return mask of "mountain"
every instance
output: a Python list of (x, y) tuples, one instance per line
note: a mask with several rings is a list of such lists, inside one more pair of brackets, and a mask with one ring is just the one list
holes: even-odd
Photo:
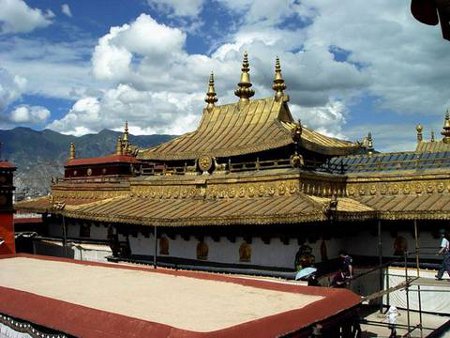
[[(74, 142), (78, 158), (96, 157), (114, 153), (117, 140), (122, 133), (105, 129), (96, 134), (89, 134), (78, 137), (70, 135), (66, 135), (50, 130), (36, 131), (22, 126), (11, 130), (0, 130), (1, 153), (0, 158), (8, 160), (18, 167), (15, 178), (16, 193), (18, 197), (34, 197), (48, 194), (52, 177), (62, 177), (64, 172), (64, 162), (68, 159), (70, 142)], [(130, 143), (142, 148), (151, 147), (170, 140), (173, 135), (129, 135)]]

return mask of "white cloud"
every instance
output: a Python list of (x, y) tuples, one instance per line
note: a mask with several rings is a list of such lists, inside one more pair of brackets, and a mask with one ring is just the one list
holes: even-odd
[(0, 113), (4, 111), (7, 106), (19, 98), (24, 90), (26, 85), (26, 80), (19, 76), (10, 74), (6, 69), (0, 67)]
[(47, 41), (38, 38), (30, 39), (25, 39), (16, 37), (12, 37), (7, 41), (0, 40), (0, 60), (2, 60), (2, 66), (10, 72), (26, 80), (27, 84), (26, 89), (26, 94), (40, 95), (53, 98), (76, 99), (85, 94), (88, 89), (98, 87), (99, 83), (93, 79), (89, 68), (90, 62), (88, 61), (92, 48), (91, 41), (84, 40), (80, 41), (51, 43)]
[(15, 108), (11, 113), (10, 118), (11, 122), (19, 124), (37, 124), (45, 122), (50, 116), (50, 112), (47, 108), (39, 106), (34, 106), (22, 105)]
[(349, 52), (348, 61), (364, 66), (364, 70), (371, 78), (369, 89), (371, 94), (380, 98), (381, 107), (394, 110), (399, 113), (425, 114), (442, 112), (450, 102), (448, 95), (442, 88), (448, 87), (448, 81), (450, 74), (447, 57), (450, 53), (450, 44), (443, 42), (438, 29), (420, 24), (411, 16), (408, 3), (384, 0), (371, 4), (371, 12), (377, 15), (361, 15), (367, 11), (367, 4), (348, 0), (344, 0), (334, 4), (324, 0), (307, 0), (302, 3), (316, 10), (311, 27), (307, 28), (308, 39), (305, 43), (306, 49), (316, 45), (337, 46)]
[(72, 13), (69, 5), (67, 4), (62, 4), (61, 9), (62, 13), (69, 17), (72, 17)]
[(194, 109), (199, 105), (198, 98), (203, 96), (199, 93), (195, 94), (180, 94), (165, 92), (154, 93), (149, 91), (139, 91), (128, 85), (122, 84), (105, 92), (101, 99), (94, 97), (88, 97), (78, 100), (69, 112), (62, 119), (53, 121), (48, 128), (64, 133), (77, 135), (88, 132), (96, 132), (104, 128), (115, 129), (122, 128), (124, 121), (129, 121), (130, 131), (135, 134), (143, 134), (162, 133), (177, 134), (194, 128), (198, 122), (198, 112)]
[(7, 33), (25, 33), (33, 31), (34, 29), (46, 27), (52, 23), (51, 19), (54, 17), (54, 13), (48, 9), (45, 13), (39, 9), (30, 8), (23, 0), (0, 0), (0, 33), (4, 34)]
[(153, 63), (161, 63), (161, 67), (167, 60), (167, 55), (173, 57), (182, 52), (182, 50), (186, 37), (185, 33), (178, 29), (159, 24), (152, 18), (148, 15), (142, 13), (131, 25), (126, 24), (120, 27), (112, 27), (108, 34), (99, 39), (99, 43), (96, 47), (92, 58), (93, 70), (94, 75), (99, 79), (116, 80), (128, 80), (132, 73), (132, 67), (133, 55), (147, 58), (151, 58)]
[(346, 118), (348, 114), (348, 110), (344, 103), (338, 100), (333, 100), (333, 99), (324, 106), (306, 107), (294, 104), (290, 105), (291, 111), (296, 119), (300, 119), (305, 126), (319, 132), (332, 137), (343, 138), (347, 138), (342, 132), (342, 127), (346, 122)]
[(182, 0), (146, 0), (149, 6), (159, 11), (174, 15), (174, 16), (189, 17), (195, 17), (199, 15), (201, 11), (203, 6), (204, 0), (188, 0), (190, 1)]

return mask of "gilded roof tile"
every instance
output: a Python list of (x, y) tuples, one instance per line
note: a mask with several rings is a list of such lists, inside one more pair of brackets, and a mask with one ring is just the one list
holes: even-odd
[[(159, 146), (142, 150), (138, 153), (138, 158), (148, 160), (182, 160), (195, 159), (202, 155), (208, 155), (216, 157), (226, 157), (252, 153), (282, 147), (293, 143), (292, 136), (292, 131), (295, 125), (286, 102), (272, 98), (252, 100), (244, 104), (237, 103), (211, 107), (210, 109), (204, 109), (202, 119), (197, 130), (183, 135)], [(322, 153), (333, 155), (349, 154), (357, 148), (356, 144), (325, 136), (305, 128), (302, 137), (302, 144), (305, 148)]]
[(405, 195), (401, 194), (393, 196), (369, 196), (359, 197), (358, 200), (362, 203), (378, 211), (379, 217), (383, 219), (449, 219), (450, 211), (450, 194), (439, 194), (433, 193), (435, 194), (409, 195)]
[(441, 152), (450, 151), (450, 143), (445, 143), (445, 142), (441, 140), (439, 141), (432, 141), (434, 142), (428, 141), (422, 141), (418, 142), (416, 149), (416, 152), (421, 152), (419, 153), (428, 152)]
[(292, 223), (325, 220), (326, 216), (322, 206), (304, 195), (249, 199), (245, 198), (225, 199), (156, 199), (137, 197), (118, 197), (101, 204), (95, 203), (64, 210), (64, 214), (69, 217), (109, 222), (117, 222), (147, 225), (173, 226), (208, 225), (257, 224)]

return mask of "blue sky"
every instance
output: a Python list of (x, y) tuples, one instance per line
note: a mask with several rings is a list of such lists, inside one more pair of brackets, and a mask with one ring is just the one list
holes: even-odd
[(445, 112), (450, 106), (450, 43), (442, 39), (439, 28), (422, 25), (411, 17), (408, 0), (379, 0), (369, 6), (364, 1), (346, 0), (335, 2), (324, 0), (283, 0), (264, 2), (253, 0), (71, 0), (0, 0), (0, 129), (25, 126), (40, 130), (46, 128), (69, 134), (80, 135), (107, 129), (122, 130), (125, 120), (129, 121), (131, 134), (165, 133), (178, 134), (195, 129), (200, 119), (210, 71), (214, 71), (219, 104), (235, 102), (234, 90), (239, 79), (243, 52), (248, 51), (255, 98), (271, 96), (275, 57), (279, 55), (293, 114), (305, 124), (328, 135), (353, 140), (361, 139), (371, 131), (377, 149), (388, 151), (412, 150), (416, 146), (415, 125), (420, 122), (424, 127), (424, 137), (428, 138), (432, 129), (438, 135), (442, 127)]

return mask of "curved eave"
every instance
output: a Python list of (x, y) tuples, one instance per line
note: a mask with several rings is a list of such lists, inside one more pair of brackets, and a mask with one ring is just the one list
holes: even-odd
[(323, 213), (299, 214), (271, 215), (242, 217), (238, 216), (222, 217), (193, 217), (178, 219), (172, 219), (130, 216), (114, 216), (103, 214), (94, 214), (78, 212), (70, 212), (64, 211), (64, 215), (68, 217), (105, 222), (113, 222), (149, 226), (179, 227), (188, 226), (219, 226), (242, 225), (259, 225), (288, 224), (327, 221), (327, 217)]

